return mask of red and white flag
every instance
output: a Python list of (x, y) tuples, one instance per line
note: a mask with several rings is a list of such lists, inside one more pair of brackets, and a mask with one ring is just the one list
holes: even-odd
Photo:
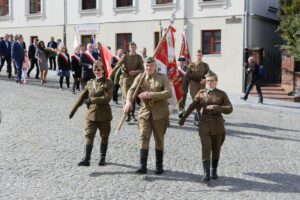
[(114, 56), (111, 52), (105, 45), (101, 44), (102, 49), (101, 50), (102, 58), (102, 62), (106, 69), (106, 78), (109, 77), (109, 76), (112, 71), (111, 63), (112, 59)]
[(186, 59), (186, 63), (188, 66), (191, 60), (190, 54), (189, 52), (187, 40), (186, 36), (186, 32), (185, 31), (186, 27), (185, 27), (183, 32), (182, 35), (182, 42), (180, 52), (179, 57), (183, 57)]
[(157, 55), (156, 53), (155, 58), (158, 68), (159, 68), (159, 72), (167, 75), (171, 83), (174, 98), (169, 103), (173, 106), (175, 107), (178, 102), (182, 99), (183, 95), (183, 93), (180, 85), (179, 78), (178, 74), (179, 74), (176, 62), (175, 51), (175, 38), (174, 34), (176, 31), (172, 26), (169, 30), (167, 28), (166, 37), (162, 38), (161, 44), (159, 48), (158, 50), (157, 48)]

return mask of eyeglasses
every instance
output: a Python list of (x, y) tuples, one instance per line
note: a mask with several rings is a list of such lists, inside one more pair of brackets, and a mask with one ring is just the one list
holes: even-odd
[(102, 71), (102, 69), (96, 69), (93, 71)]
[(215, 80), (206, 80), (206, 82), (215, 82)]

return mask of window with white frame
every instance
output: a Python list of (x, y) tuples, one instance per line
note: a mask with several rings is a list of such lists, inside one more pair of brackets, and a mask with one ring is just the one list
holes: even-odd
[(45, 11), (44, 13), (45, 0), (26, 0), (25, 3), (25, 16), (27, 20), (35, 18), (39, 18), (44, 19), (45, 15), (44, 17)]
[(100, 16), (101, 12), (100, 11), (100, 6), (101, 0), (78, 0), (78, 10), (80, 17), (84, 15), (95, 15)]
[(156, 0), (156, 4), (168, 4), (173, 3), (173, 0)]
[(9, 1), (7, 0), (0, 0), (0, 16), (8, 16), (9, 12)]
[(165, 10), (167, 9), (171, 9), (175, 10), (176, 8), (176, 4), (177, 0), (151, 0), (151, 7), (153, 12), (154, 12), (159, 9), (161, 10), (161, 9)]
[(0, 21), (4, 21), (8, 20), (12, 21), (12, 0), (0, 0)]
[(113, 9), (114, 15), (118, 12), (129, 12), (136, 13), (136, 0), (113, 0)]
[(131, 0), (116, 0), (116, 6), (117, 8), (124, 7), (129, 7), (133, 6), (133, 1)]
[(30, 0), (29, 3), (30, 4), (29, 7), (29, 14), (36, 14), (41, 12), (41, 0)]
[(198, 7), (200, 10), (204, 8), (202, 7), (211, 6), (222, 6), (224, 9), (228, 7), (228, 0), (198, 0)]
[(81, 6), (82, 10), (95, 9), (96, 9), (96, 0), (82, 0), (82, 8)]
[(202, 50), (203, 54), (221, 54), (221, 30), (203, 30), (202, 33)]

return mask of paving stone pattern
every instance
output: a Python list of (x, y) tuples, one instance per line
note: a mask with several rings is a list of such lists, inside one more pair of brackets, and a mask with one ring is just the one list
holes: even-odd
[(0, 199), (123, 199), (256, 199), (285, 200), (300, 199), (300, 134), (300, 111), (298, 104), (285, 104), (266, 100), (266, 105), (257, 105), (254, 98), (250, 98), (249, 102), (241, 102), (236, 95), (229, 95), (234, 105), (234, 111), (231, 115), (225, 116), (227, 133), (226, 139), (222, 149), (219, 170), (220, 179), (212, 181), (209, 185), (201, 183), (203, 172), (201, 160), (201, 145), (197, 130), (192, 124), (192, 117), (189, 117), (184, 127), (179, 127), (176, 113), (171, 115), (171, 126), (166, 133), (164, 165), (167, 172), (161, 175), (154, 175), (155, 161), (154, 144), (152, 138), (148, 163), (149, 170), (147, 175), (135, 175), (134, 171), (138, 165), (139, 159), (139, 132), (136, 122), (128, 125), (119, 133), (115, 136), (115, 131), (122, 112), (121, 105), (112, 104), (113, 114), (112, 129), (107, 157), (107, 165), (103, 167), (98, 167), (99, 155), (99, 134), (95, 140), (90, 167), (78, 167), (77, 163), (81, 160), (84, 152), (84, 113), (86, 108), (82, 106), (71, 121), (68, 117), (69, 111), (79, 95), (74, 95), (68, 90), (58, 91), (58, 81), (50, 81), (43, 87), (37, 82), (26, 85), (19, 85), (2, 77), (0, 81), (0, 109), (2, 113), (2, 121), (0, 125)]

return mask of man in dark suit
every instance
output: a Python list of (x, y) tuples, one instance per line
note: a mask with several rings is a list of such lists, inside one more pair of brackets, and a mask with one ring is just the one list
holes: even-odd
[(28, 56), (30, 60), (31, 64), (31, 66), (27, 74), (28, 77), (30, 77), (30, 73), (33, 69), (35, 65), (36, 67), (36, 74), (35, 78), (38, 79), (39, 79), (39, 69), (37, 59), (35, 57), (36, 50), (39, 39), (38, 38), (34, 38), (33, 42), (29, 47)]
[(102, 55), (101, 51), (102, 47), (100, 42), (97, 42), (97, 49), (96, 47), (95, 51), (97, 55), (97, 60), (100, 60), (101, 62), (102, 58)]
[(16, 63), (17, 75), (16, 81), (17, 83), (21, 83), (22, 67), (24, 59), (24, 55), (23, 42), (24, 42), (23, 37), (22, 35), (18, 35), (18, 40), (15, 42), (14, 43), (12, 47), (12, 58), (15, 62)]
[(252, 56), (248, 58), (248, 65), (246, 69), (247, 71), (249, 83), (248, 82), (247, 88), (245, 94), (241, 99), (246, 101), (248, 99), (248, 95), (249, 95), (254, 85), (256, 86), (256, 89), (259, 96), (259, 101), (256, 103), (263, 103), (263, 96), (261, 90), (261, 79), (259, 75), (259, 66), (255, 61), (254, 56), (253, 58)]
[(9, 35), (7, 33), (4, 38), (0, 43), (0, 55), (1, 59), (0, 72), (3, 66), (4, 66), (4, 62), (6, 61), (7, 67), (8, 78), (10, 78), (12, 77), (11, 72), (11, 42), (7, 39), (9, 39)]
[(95, 78), (93, 71), (93, 65), (96, 59), (97, 61), (98, 59), (98, 55), (97, 53), (93, 51), (92, 45), (90, 42), (87, 46), (87, 50), (81, 54), (80, 59), (80, 65), (82, 68), (82, 88), (85, 88), (86, 83), (91, 79)]
[[(49, 69), (57, 70), (56, 69), (56, 56), (49, 56), (50, 67)], [(52, 35), (51, 40), (52, 41), (48, 42), (47, 47), (50, 48), (57, 49), (58, 45), (57, 46), (57, 42), (54, 41), (54, 37)]]

